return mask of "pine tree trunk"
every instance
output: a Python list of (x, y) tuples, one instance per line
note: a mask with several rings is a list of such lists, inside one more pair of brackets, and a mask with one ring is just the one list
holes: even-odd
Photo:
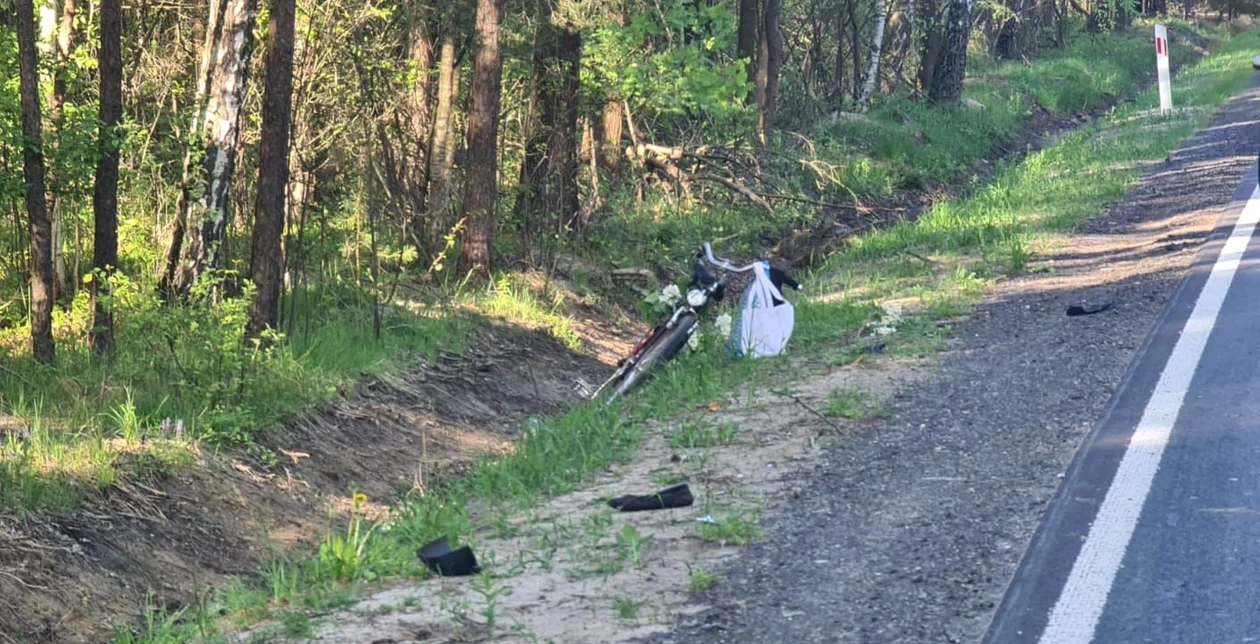
[(841, 19), (836, 19), (834, 23), (836, 28), (836, 48), (831, 86), (829, 95), (834, 108), (840, 109), (844, 101), (844, 71), (846, 63), (844, 55), (844, 46), (846, 21)]
[(757, 92), (758, 103), (760, 110), (760, 138), (763, 145), (767, 142), (774, 127), (774, 121), (777, 111), (777, 103), (781, 69), (783, 61), (783, 40), (780, 24), (782, 0), (764, 0), (763, 6), (764, 10), (759, 61)]
[(471, 271), (488, 278), (492, 260), (491, 249), (493, 241), (495, 206), (497, 195), (497, 139), (501, 98), (502, 55), (500, 45), (500, 35), (504, 0), (477, 0), (475, 22), (478, 39), (470, 89), (466, 136), (467, 158), (462, 208), (466, 228), (461, 249), (459, 266), (462, 273)]
[(903, 72), (905, 63), (908, 57), (913, 38), (914, 27), (916, 19), (916, 0), (905, 0), (904, 18), (899, 29), (899, 42), (897, 47), (895, 75), (900, 78)]
[(271, 0), (261, 131), (261, 149), (253, 237), (253, 255), (252, 277), (256, 288), (250, 310), (246, 337), (259, 338), (264, 330), (278, 328), (279, 299), (284, 262), (281, 244), (285, 221), (285, 202), (289, 171), (289, 141), (291, 120), (294, 40), (295, 0)]
[(622, 155), (621, 142), (623, 134), (624, 120), (622, 106), (620, 100), (615, 98), (610, 98), (604, 105), (603, 109), (601, 147), (600, 161), (603, 166), (614, 171), (619, 169)]
[(196, 101), (198, 108), (191, 131), (204, 138), (200, 151), (200, 167), (194, 170), (192, 152), (185, 160), (184, 185), (167, 254), (163, 290), (175, 295), (185, 295), (206, 268), (220, 268), (231, 199), (231, 192), (238, 146), (240, 109), (246, 86), (257, 5), (257, 0), (210, 0), (210, 11), (198, 74)]
[(879, 67), (883, 51), (884, 37), (887, 20), (887, 6), (885, 0), (874, 0), (873, 5), (875, 13), (875, 22), (871, 53), (864, 83), (858, 99), (858, 106), (860, 111), (866, 111), (878, 82)]
[(736, 59), (752, 60), (757, 52), (758, 44), (758, 28), (760, 20), (760, 5), (759, 0), (739, 0)]
[(580, 35), (572, 29), (565, 29), (561, 34), (558, 45), (559, 78), (559, 91), (556, 97), (555, 122), (551, 129), (549, 175), (547, 186), (546, 201), (554, 205), (554, 211), (558, 216), (559, 232), (563, 232), (574, 225), (580, 209), (578, 181), (578, 167), (579, 137), (578, 122), (582, 40)]
[(971, 26), (970, 13), (970, 0), (951, 0), (949, 18), (947, 39), (944, 54), (936, 70), (928, 97), (933, 103), (958, 102), (962, 96), (967, 60), (967, 52)]
[(855, 102), (859, 96), (861, 86), (859, 82), (861, 78), (862, 67), (861, 62), (861, 42), (856, 0), (848, 0), (848, 15), (850, 31), (850, 50), (852, 62), (852, 97)]
[(941, 27), (939, 0), (923, 0), (922, 5), (924, 26), (918, 79), (921, 88), (927, 91), (931, 88), (945, 42), (944, 32)]
[(32, 351), (35, 358), (42, 363), (51, 364), (55, 361), (55, 347), (52, 334), (53, 276), (51, 249), (51, 229), (45, 197), (45, 174), (39, 89), (36, 25), (32, 0), (16, 0), (16, 10), (22, 125), (25, 142), (23, 149), (23, 172), (25, 183), (25, 199), (28, 215), (31, 249), (31, 325)]
[(433, 64), (433, 42), (421, 13), (423, 7), (413, 8), (411, 19), (409, 52), (408, 56), (418, 75), (414, 85), (406, 95), (409, 137), (406, 147), (402, 151), (402, 164), (405, 175), (404, 184), (413, 205), (412, 216), (408, 224), (411, 235), (416, 243), (419, 256), (423, 258), (428, 250), (429, 236), (425, 228), (429, 183), (428, 149), (432, 138), (435, 83), (430, 71)]
[(451, 208), (453, 155), (455, 146), (453, 127), (454, 105), (457, 95), (456, 51), (453, 38), (448, 34), (441, 40), (438, 67), (439, 71), (434, 114), (427, 159), (429, 184), (427, 219), (427, 229), (423, 236), (431, 250), (450, 224), (448, 214)]
[(92, 320), (90, 341), (94, 353), (100, 357), (113, 354), (115, 344), (112, 312), (109, 303), (109, 279), (118, 264), (118, 202), (117, 197), (120, 141), (118, 127), (122, 121), (122, 54), (121, 50), (122, 0), (99, 0), (100, 28), (100, 47), (98, 53), (98, 64), (100, 75), (99, 136), (98, 143), (99, 155), (95, 175), (93, 201), (94, 215), (93, 262), (94, 274), (90, 286)]

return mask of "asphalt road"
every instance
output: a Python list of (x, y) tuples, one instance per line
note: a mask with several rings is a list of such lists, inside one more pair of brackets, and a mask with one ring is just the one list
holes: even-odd
[(1115, 397), (1111, 408), (1079, 451), (988, 632), (986, 642), (1121, 643), (1260, 642), (1260, 424), (1260, 235), (1252, 235), (1260, 216), (1255, 170), (1246, 174), (1211, 240), (1204, 247)]
[[(833, 449), (799, 482), (800, 496), (768, 513), (765, 538), (727, 566), (724, 582), (698, 600), (657, 643), (780, 642), (909, 643), (930, 642), (1183, 642), (1215, 644), (1258, 638), (1260, 582), (1260, 355), (1260, 249), (1254, 237), (1232, 243), (1243, 255), (1217, 263), (1238, 219), (1256, 172), (1260, 78), (1252, 88), (1231, 100), (1217, 120), (1148, 172), (1117, 206), (1088, 223), (1067, 248), (1044, 261), (1055, 268), (1001, 283), (994, 298), (958, 325), (936, 375), (893, 400), (888, 418)], [(1098, 315), (1067, 317), (1067, 306), (1111, 301), (1116, 306)], [(1046, 628), (1064, 596), (1055, 633)]]

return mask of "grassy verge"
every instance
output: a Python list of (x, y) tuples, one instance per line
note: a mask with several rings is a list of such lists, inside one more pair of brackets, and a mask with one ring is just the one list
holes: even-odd
[[(836, 114), (779, 139), (772, 154), (758, 161), (760, 169), (754, 189), (818, 201), (843, 204), (890, 196), (900, 190), (925, 188), (964, 181), (978, 162), (992, 154), (997, 143), (1018, 136), (1039, 108), (1060, 115), (1109, 105), (1153, 80), (1150, 24), (1143, 22), (1126, 35), (1074, 33), (1066, 50), (1044, 50), (1027, 63), (995, 62), (978, 55), (970, 58), (965, 98), (983, 107), (935, 106), (903, 96), (887, 97), (875, 103), (867, 114)], [(671, 263), (700, 238), (721, 238), (752, 252), (765, 234), (773, 236), (815, 216), (814, 206), (798, 202), (774, 201), (774, 217), (722, 192), (708, 192), (695, 199), (652, 194), (641, 204), (627, 186), (626, 192), (609, 197), (611, 218), (594, 244), (605, 256), (622, 265), (644, 265), (653, 262)], [(1180, 67), (1198, 60), (1211, 40), (1228, 37), (1226, 30), (1170, 20), (1172, 65)]]
[[(1068, 232), (1118, 199), (1140, 175), (1141, 162), (1161, 159), (1207, 121), (1213, 109), (1251, 80), (1250, 57), (1260, 45), (1260, 34), (1244, 34), (1226, 42), (1218, 53), (1175, 76), (1174, 100), (1184, 111), (1164, 118), (1149, 111), (1158, 101), (1151, 91), (1046, 150), (1001, 168), (991, 182), (966, 199), (939, 205), (917, 221), (855, 238), (812, 276), (811, 296), (799, 305), (794, 349), (823, 361), (849, 361), (866, 346), (879, 342), (891, 353), (926, 353), (940, 346), (942, 332), (936, 321), (965, 313), (994, 276), (1024, 271), (1033, 248), (1050, 237)], [(288, 615), (352, 602), (355, 584), (403, 575), (424, 575), (414, 562), (414, 548), (440, 535), (465, 542), (505, 524), (505, 517), (544, 496), (567, 493), (632, 455), (643, 434), (645, 421), (711, 401), (738, 387), (782, 378), (790, 365), (785, 360), (730, 362), (709, 338), (710, 347), (669, 365), (620, 411), (582, 404), (555, 418), (532, 420), (514, 453), (482, 461), (469, 477), (428, 496), (405, 499), (388, 523), (369, 526), (358, 515), (347, 527), (332, 531), (317, 552), (295, 558), (277, 557), (263, 574), (260, 588), (237, 583), (219, 592), (189, 620), (159, 620), (159, 633), (176, 638), (217, 637), (224, 620), (244, 623), (274, 613), (296, 624), (306, 623)], [(858, 392), (847, 392), (831, 401), (827, 412), (839, 416), (869, 414)], [(932, 256), (931, 264), (914, 256)]]
[(362, 377), (407, 368), (417, 358), (432, 358), (438, 350), (456, 351), (489, 320), (503, 320), (521, 327), (543, 329), (574, 348), (579, 340), (556, 292), (508, 275), (485, 287), (471, 292), (412, 293), (382, 307), (381, 336), (374, 335), (370, 296), (359, 288), (322, 288), (303, 291), (296, 298), (298, 324), (289, 331), (288, 341), (265, 351), (243, 341), (242, 331), (249, 300), (231, 300), (209, 307), (164, 307), (150, 291), (130, 284), (116, 286), (119, 352), (111, 364), (94, 360), (85, 343), (86, 303), (77, 301), (73, 310), (59, 313), (58, 363), (54, 368), (37, 364), (26, 350), (26, 329), (16, 328), (0, 333), (0, 513), (71, 509), (92, 493), (110, 486), (120, 476), (155, 478), (190, 460), (200, 447), (251, 447), (259, 432), (335, 397)]

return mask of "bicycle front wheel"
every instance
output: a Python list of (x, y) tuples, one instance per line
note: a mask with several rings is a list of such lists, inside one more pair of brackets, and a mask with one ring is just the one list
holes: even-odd
[(675, 327), (659, 335), (645, 351), (636, 365), (625, 374), (612, 395), (610, 401), (621, 397), (631, 389), (647, 379), (651, 370), (658, 364), (670, 360), (679, 352), (690, 336), (693, 329), (699, 321), (695, 314), (687, 314), (679, 319)]

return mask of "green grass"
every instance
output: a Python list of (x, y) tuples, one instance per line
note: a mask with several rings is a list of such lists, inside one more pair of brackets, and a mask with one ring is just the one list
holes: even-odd
[(733, 545), (740, 545), (760, 540), (763, 535), (760, 525), (760, 519), (758, 514), (754, 512), (733, 512), (724, 518), (715, 518), (714, 523), (702, 522), (696, 524), (697, 532), (703, 540)]
[(416, 358), (434, 358), (439, 350), (456, 351), (490, 319), (548, 332), (572, 349), (580, 342), (557, 289), (540, 288), (506, 275), (480, 290), (461, 293), (420, 293), (382, 308), (381, 337), (375, 337), (368, 295), (352, 287), (319, 287), (297, 292), (289, 302), (299, 321), (283, 345), (262, 350), (242, 340), (247, 300), (233, 300), (205, 307), (164, 307), (149, 289), (121, 281), (116, 287), (117, 358), (108, 364), (92, 358), (85, 338), (86, 301), (76, 300), (73, 310), (58, 314), (58, 365), (51, 368), (34, 363), (27, 349), (26, 329), (17, 326), (0, 333), (0, 511), (71, 510), (86, 496), (108, 487), (121, 475), (168, 472), (203, 444), (209, 447), (248, 447), (260, 432), (350, 390), (362, 377), (409, 368)]
[(705, 592), (717, 585), (720, 580), (720, 575), (712, 571), (701, 568), (692, 571), (689, 584), (691, 592), (698, 594)]
[(697, 421), (684, 421), (675, 428), (666, 431), (666, 440), (668, 445), (675, 449), (684, 449), (707, 448), (731, 443), (735, 438), (738, 432), (738, 425), (732, 422), (716, 423)]
[(823, 410), (823, 414), (829, 417), (840, 418), (852, 420), (863, 418), (866, 414), (867, 397), (861, 390), (847, 389), (834, 392), (829, 395), (826, 406)]
[(623, 620), (633, 620), (638, 618), (640, 610), (640, 603), (632, 599), (621, 597), (615, 598), (615, 606), (619, 618)]

